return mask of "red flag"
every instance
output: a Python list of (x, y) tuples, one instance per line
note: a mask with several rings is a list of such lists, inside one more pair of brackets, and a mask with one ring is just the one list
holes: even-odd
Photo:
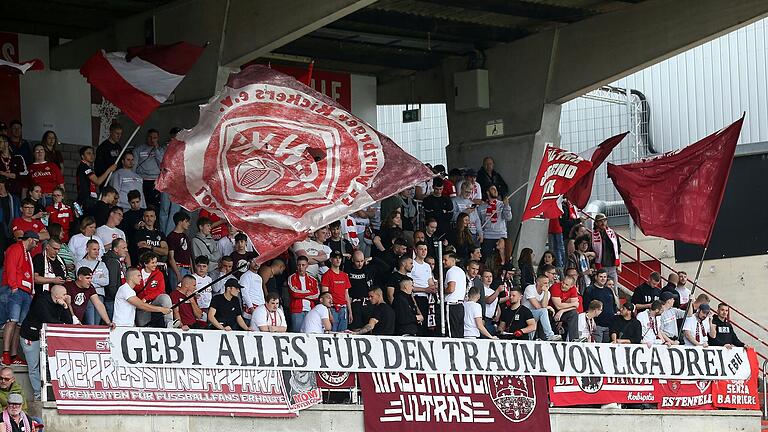
[(235, 227), (248, 235), (263, 260), (273, 257), (317, 229), (433, 176), (427, 167), (403, 151), (392, 141), (327, 97), (305, 86), (289, 76), (263, 66), (252, 65), (231, 76), (226, 86), (202, 108), (198, 125), (179, 134), (166, 151), (157, 187), (188, 210), (203, 208), (220, 211)]
[(651, 235), (703, 246), (708, 244), (724, 192), (744, 117), (727, 127), (683, 149), (632, 164), (618, 165), (608, 164), (608, 175), (623, 198), (630, 214), (645, 235)]
[(31, 70), (36, 71), (44, 69), (44, 63), (39, 59), (35, 59), (31, 60), (21, 63), (16, 63), (0, 59), (0, 72), (7, 75), (22, 75)]
[(532, 187), (529, 199), (522, 217), (523, 221), (537, 216), (541, 214), (546, 218), (551, 219), (559, 218), (562, 213), (562, 209), (558, 201), (578, 180), (588, 173), (592, 165), (590, 161), (586, 160), (577, 154), (558, 148), (547, 146), (538, 171), (535, 182)]
[(571, 203), (582, 209), (588, 204), (592, 191), (593, 182), (596, 171), (612, 151), (624, 138), (630, 132), (626, 132), (607, 139), (597, 146), (592, 148), (581, 154), (582, 157), (590, 159), (592, 163), (590, 171), (574, 184), (572, 188), (565, 195)]
[(81, 74), (108, 100), (116, 106), (137, 124), (142, 124), (146, 119), (161, 103), (165, 102), (203, 52), (204, 48), (184, 42), (168, 45), (146, 46), (129, 48), (128, 53), (116, 52), (108, 53), (102, 50), (93, 55), (80, 69)]
[(299, 77), (297, 78), (300, 82), (304, 84), (304, 85), (311, 86), (313, 69), (314, 65), (314, 61), (312, 61), (308, 66), (307, 71)]

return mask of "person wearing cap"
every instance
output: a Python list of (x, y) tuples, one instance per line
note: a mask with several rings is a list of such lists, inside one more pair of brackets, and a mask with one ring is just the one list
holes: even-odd
[(695, 313), (687, 318), (684, 323), (683, 327), (684, 345), (689, 346), (699, 346), (708, 347), (711, 327), (711, 306), (707, 303), (701, 303)]
[(678, 320), (685, 317), (686, 311), (675, 307), (675, 303), (677, 300), (673, 293), (667, 291), (663, 291), (660, 295), (660, 300), (662, 303), (662, 312), (660, 318), (660, 324), (661, 332), (669, 339), (677, 344), (678, 344), (679, 333)]
[(225, 331), (238, 330), (242, 330), (246, 331), (250, 330), (243, 318), (241, 304), (239, 297), (240, 291), (243, 288), (236, 278), (230, 278), (225, 283), (225, 289), (224, 293), (216, 295), (212, 298), (210, 306), (208, 310), (208, 319), (211, 328)]
[(635, 307), (631, 302), (627, 302), (620, 308), (620, 315), (615, 318), (612, 323), (610, 328), (611, 342), (621, 344), (639, 344), (642, 340), (642, 330), (640, 322), (634, 317)]
[(321, 292), (331, 292), (334, 305), (330, 312), (333, 319), (333, 331), (338, 332), (347, 330), (348, 324), (354, 320), (354, 317), (351, 310), (351, 299), (348, 289), (352, 287), (347, 273), (341, 270), (341, 263), (344, 255), (339, 251), (332, 251), (330, 257), (331, 267), (327, 272), (323, 274), (321, 281)]
[(462, 171), (463, 179), (456, 186), (457, 190), (462, 191), (462, 185), (466, 184), (470, 186), (470, 194), (469, 198), (473, 201), (474, 204), (479, 205), (483, 203), (483, 193), (479, 184), (475, 181), (476, 177), (476, 172), (471, 169), (466, 169)]
[(595, 253), (595, 267), (598, 269), (605, 268), (608, 273), (608, 277), (618, 284), (618, 274), (622, 270), (620, 257), (621, 247), (620, 241), (617, 235), (608, 225), (607, 215), (598, 212), (594, 217), (595, 223), (592, 233), (592, 246)]
[(7, 295), (8, 315), (3, 332), (4, 338), (3, 344), (4, 348), (2, 359), (3, 365), (18, 364), (26, 364), (23, 360), (17, 357), (20, 323), (24, 321), (31, 305), (34, 292), (34, 272), (32, 260), (30, 253), (39, 244), (39, 237), (36, 231), (26, 231), (20, 236), (19, 241), (8, 247), (5, 254), (2, 278), (3, 294)]
[(482, 166), (477, 172), (476, 182), (480, 185), (483, 194), (486, 194), (491, 185), (496, 187), (501, 197), (506, 197), (508, 190), (508, 186), (500, 174), (494, 170), (494, 159), (491, 157), (485, 157), (482, 162)]
[(9, 395), (7, 407), (2, 412), (2, 421), (4, 430), (15, 432), (30, 432), (43, 427), (42, 423), (38, 422), (23, 411), (23, 404), (24, 402), (22, 394), (14, 393)]
[(150, 303), (146, 303), (138, 297), (135, 288), (142, 284), (142, 277), (141, 270), (134, 268), (130, 268), (126, 271), (125, 278), (125, 283), (119, 287), (115, 296), (113, 317), (112, 322), (117, 326), (134, 326), (136, 319), (136, 309), (143, 311), (153, 313), (160, 313), (166, 316), (170, 315), (172, 323), (172, 312), (170, 308), (162, 306), (157, 306)]

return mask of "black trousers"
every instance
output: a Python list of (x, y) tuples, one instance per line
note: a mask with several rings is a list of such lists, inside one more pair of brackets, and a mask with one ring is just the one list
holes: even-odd
[(453, 338), (464, 338), (464, 305), (461, 303), (457, 304), (448, 305), (448, 321), (450, 324), (447, 330), (447, 336)]
[(441, 336), (440, 324), (441, 322), (440, 304), (436, 300), (436, 295), (431, 294), (427, 297), (423, 296), (413, 296), (419, 309), (424, 318), (421, 324), (420, 336), (434, 337)]
[(160, 209), (160, 193), (155, 187), (155, 180), (143, 180), (143, 192), (145, 201), (147, 205), (152, 205), (156, 208), (159, 213)]

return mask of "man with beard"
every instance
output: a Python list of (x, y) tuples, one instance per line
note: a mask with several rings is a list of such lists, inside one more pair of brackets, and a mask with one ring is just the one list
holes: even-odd
[(364, 254), (358, 250), (353, 252), (350, 265), (348, 265), (346, 271), (350, 281), (351, 287), (349, 290), (349, 294), (351, 301), (351, 307), (353, 319), (349, 326), (352, 330), (360, 328), (365, 324), (363, 320), (363, 311), (367, 304), (367, 295), (374, 283), (375, 273), (374, 269), (367, 263)]
[(419, 326), (423, 320), (423, 316), (420, 312), (413, 298), (413, 281), (407, 276), (399, 282), (399, 286), (394, 295), (392, 305), (395, 315), (395, 335), (408, 336), (416, 336), (419, 332)]
[(386, 285), (386, 301), (391, 305), (394, 298), (395, 291), (399, 290), (400, 282), (409, 276), (406, 276), (413, 270), (413, 260), (410, 256), (404, 255), (398, 259), (398, 266), (396, 270), (392, 272)]

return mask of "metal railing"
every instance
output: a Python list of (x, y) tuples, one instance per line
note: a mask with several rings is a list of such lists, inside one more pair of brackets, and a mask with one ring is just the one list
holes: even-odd
[[(622, 277), (625, 272), (635, 276), (640, 280), (646, 279), (643, 273), (644, 269), (648, 273), (657, 271), (642, 261), (643, 254), (651, 260), (659, 262), (662, 268), (672, 272), (677, 272), (677, 270), (668, 265), (661, 260), (642, 248), (636, 243), (618, 233), (616, 233), (623, 243), (629, 244), (635, 248), (635, 254), (631, 255), (625, 249), (620, 252), (621, 256), (631, 260), (637, 264), (638, 268), (634, 270), (630, 268), (624, 267), (619, 279), (627, 280), (626, 276)], [(696, 282), (693, 287), (695, 292), (699, 291), (706, 294), (714, 301), (725, 303), (729, 305), (730, 310), (730, 314), (734, 314), (741, 320), (747, 321), (763, 332), (768, 336), (768, 328), (754, 320), (736, 307), (731, 303), (724, 300)], [(768, 354), (763, 354), (757, 348), (762, 348), (768, 353), (768, 343), (738, 322), (730, 319), (731, 324), (750, 338), (756, 342), (755, 351), (759, 358), (768, 361)], [(585, 216), (594, 221), (593, 217), (587, 213), (581, 212)], [(662, 280), (667, 281), (662, 275)]]

